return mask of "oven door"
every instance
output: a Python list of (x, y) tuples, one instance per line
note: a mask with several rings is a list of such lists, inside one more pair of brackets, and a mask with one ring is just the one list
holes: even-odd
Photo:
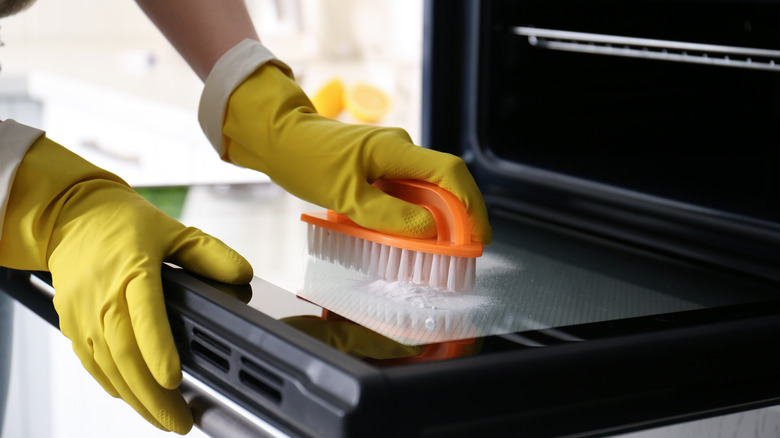
[[(297, 295), (256, 278), (247, 289), (212, 283), (180, 270), (165, 268), (163, 274), (166, 304), (184, 370), (191, 378), (182, 389), (199, 402), (199, 426), (216, 436), (251, 436), (259, 421), (291, 437), (502, 436), (601, 436), (777, 404), (780, 395), (780, 311), (780, 287), (774, 283), (705, 266), (515, 214), (501, 214), (493, 217), (495, 239), (477, 263), (477, 288), (471, 295), (453, 296), (430, 290), (392, 296), (393, 287), (377, 292), (376, 283), (355, 273), (331, 271), (324, 281), (304, 284)], [(46, 275), (1, 270), (0, 289), (57, 325)], [(212, 388), (233, 405), (212, 404), (193, 383)], [(228, 208), (222, 221), (240, 220)], [(348, 313), (356, 322), (340, 316)]]

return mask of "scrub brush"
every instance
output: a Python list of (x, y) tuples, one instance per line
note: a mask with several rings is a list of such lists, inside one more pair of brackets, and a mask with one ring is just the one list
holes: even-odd
[(474, 289), (476, 280), (476, 258), (482, 255), (482, 244), (471, 240), (471, 230), (467, 210), (460, 200), (451, 193), (434, 184), (415, 180), (393, 180), (379, 179), (373, 185), (388, 194), (427, 209), (433, 215), (438, 236), (429, 239), (397, 236), (361, 227), (345, 216), (331, 210), (302, 215), (301, 220), (308, 223), (308, 247), (310, 255), (389, 281), (407, 282), (457, 292), (469, 292)]

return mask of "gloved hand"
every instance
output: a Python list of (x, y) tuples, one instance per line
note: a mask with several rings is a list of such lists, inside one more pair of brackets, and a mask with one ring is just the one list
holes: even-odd
[[(365, 125), (349, 125), (318, 115), (300, 87), (279, 67), (284, 65), (277, 62), (266, 62), (233, 90), (225, 107), (221, 136), (209, 133), (210, 125), (202, 122), (212, 142), (223, 143), (215, 145), (224, 160), (265, 173), (276, 183), (297, 197), (344, 214), (362, 226), (399, 235), (429, 238), (435, 234), (434, 222), (428, 211), (385, 194), (370, 184), (378, 178), (417, 179), (437, 184), (456, 195), (467, 206), (472, 228), (472, 239), (487, 244), (492, 240), (492, 235), (483, 198), (464, 162), (458, 157), (414, 145), (404, 130)], [(240, 60), (246, 48), (247, 54), (264, 49), (259, 43), (245, 41), (222, 58), (217, 64), (206, 82), (201, 116), (213, 117), (203, 110), (203, 103), (210, 101), (219, 81), (215, 77), (235, 70), (226, 59)]]
[(151, 423), (160, 428), (184, 434), (190, 430), (193, 419), (188, 405), (176, 389), (182, 378), (179, 358), (165, 311), (160, 274), (163, 261), (170, 261), (198, 274), (227, 283), (246, 283), (252, 278), (252, 268), (245, 259), (218, 240), (194, 228), (187, 228), (149, 204), (118, 177), (94, 166), (43, 136), (32, 145), (18, 168), (9, 197), (0, 248), (0, 265), (18, 269), (51, 271), (55, 290), (54, 304), (60, 318), (60, 329), (72, 342), (73, 347), (85, 368), (111, 395), (122, 398)]

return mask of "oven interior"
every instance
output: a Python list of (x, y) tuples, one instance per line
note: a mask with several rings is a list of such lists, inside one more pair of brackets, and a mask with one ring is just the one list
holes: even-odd
[(780, 222), (780, 183), (778, 137), (780, 122), (780, 15), (780, 3), (761, 2), (643, 1), (621, 2), (517, 1), (494, 2), (487, 19), (494, 23), (480, 49), (487, 69), (480, 84), (479, 125), (482, 146), (497, 158), (696, 205), (774, 222)]

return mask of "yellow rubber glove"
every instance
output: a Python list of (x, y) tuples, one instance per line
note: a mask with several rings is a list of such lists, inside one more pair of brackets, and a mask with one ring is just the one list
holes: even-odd
[(394, 234), (418, 237), (431, 237), (436, 233), (433, 219), (427, 210), (386, 195), (370, 185), (375, 179), (384, 178), (424, 180), (438, 185), (455, 194), (466, 206), (471, 220), (472, 238), (485, 244), (491, 243), (492, 235), (483, 198), (464, 162), (458, 157), (414, 145), (404, 130), (365, 125), (348, 125), (316, 114), (311, 103), (299, 86), (273, 63), (266, 63), (233, 91), (226, 108), (223, 129), (225, 151), (222, 159), (265, 173), (276, 183), (297, 197), (344, 214), (362, 226)]
[(94, 166), (43, 136), (32, 145), (18, 168), (9, 198), (0, 247), (0, 265), (17, 269), (50, 270), (55, 290), (54, 304), (60, 318), (60, 329), (72, 342), (74, 350), (87, 370), (111, 395), (122, 398), (151, 423), (162, 429), (184, 434), (191, 429), (193, 420), (189, 407), (177, 389), (182, 377), (179, 357), (173, 341), (163, 298), (160, 274), (162, 261), (169, 261), (201, 275), (227, 283), (246, 283), (252, 279), (252, 268), (244, 258), (218, 240), (194, 228), (187, 228), (147, 202), (116, 176)]

